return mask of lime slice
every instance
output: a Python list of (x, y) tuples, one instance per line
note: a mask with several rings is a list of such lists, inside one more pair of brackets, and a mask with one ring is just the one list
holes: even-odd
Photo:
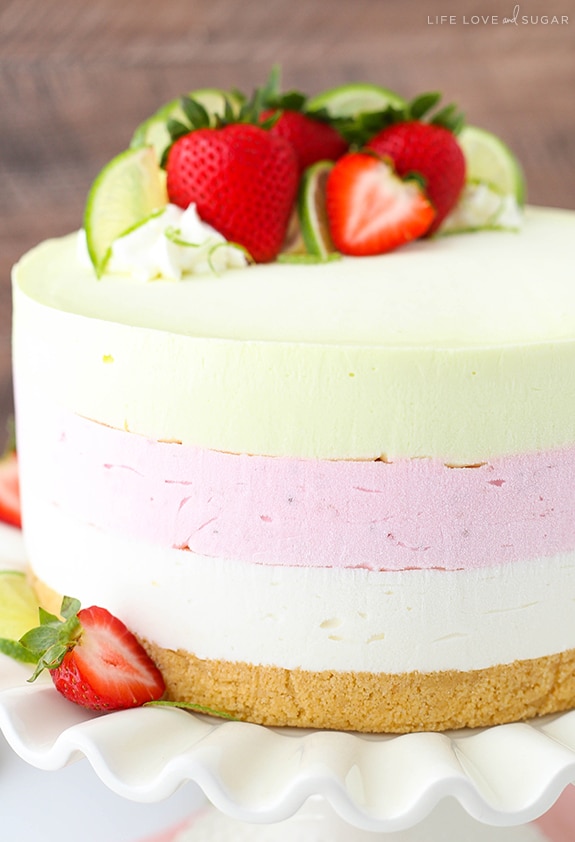
[(329, 174), (333, 166), (333, 162), (327, 161), (320, 161), (306, 169), (302, 177), (298, 198), (298, 214), (301, 234), (308, 253), (326, 260), (335, 250), (330, 236), (326, 206), (326, 185)]
[(164, 171), (160, 169), (154, 150), (148, 146), (124, 151), (107, 164), (97, 177), (89, 191), (84, 217), (84, 224), (88, 252), (99, 278), (104, 272), (114, 240), (167, 204), (168, 198)]
[[(138, 148), (142, 146), (152, 146), (156, 153), (158, 160), (161, 161), (165, 151), (170, 144), (171, 140), (167, 125), (169, 120), (173, 119), (181, 121), (184, 117), (179, 98), (169, 102), (156, 111), (153, 115), (140, 124), (136, 129), (130, 143), (130, 148)], [(190, 96), (197, 100), (206, 110), (213, 117), (224, 115), (226, 99), (235, 113), (240, 110), (240, 99), (237, 94), (214, 88), (207, 88), (190, 92)]]
[(38, 603), (33, 590), (28, 582), (25, 574), (19, 571), (0, 571), (0, 652), (23, 661), (36, 660), (25, 651), (17, 642), (27, 631), (38, 625)]
[(508, 146), (499, 138), (487, 130), (473, 126), (466, 125), (457, 137), (464, 153), (467, 167), (466, 180), (472, 183), (484, 183), (500, 194), (514, 196), (520, 206), (524, 204), (526, 192), (524, 175), (518, 160)]
[(306, 110), (316, 110), (325, 109), (332, 118), (354, 117), (363, 112), (369, 113), (382, 111), (390, 106), (401, 108), (407, 104), (404, 98), (389, 89), (368, 83), (352, 83), (333, 88), (309, 99), (306, 105)]

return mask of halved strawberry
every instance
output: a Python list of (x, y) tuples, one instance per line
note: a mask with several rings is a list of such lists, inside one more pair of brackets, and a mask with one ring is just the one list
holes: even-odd
[(100, 711), (110, 711), (140, 706), (147, 702), (160, 699), (165, 691), (164, 680), (159, 670), (136, 638), (122, 622), (105, 609), (97, 606), (81, 609), (78, 600), (64, 598), (61, 611), (63, 620), (40, 609), (41, 624), (24, 635), (19, 642), (37, 658), (37, 667), (30, 681), (34, 680), (45, 669), (49, 670), (56, 689), (69, 700), (89, 709)]
[(461, 148), (453, 132), (445, 126), (413, 120), (409, 120), (389, 126), (374, 136), (367, 144), (367, 148), (391, 159), (398, 174), (402, 177), (415, 173), (422, 177), (426, 194), (436, 209), (436, 217), (428, 233), (433, 233), (457, 202), (465, 182), (465, 159)]
[(13, 526), (20, 528), (22, 524), (20, 498), (18, 463), (16, 452), (12, 451), (6, 454), (0, 461), (0, 520)]
[(346, 154), (333, 167), (328, 178), (326, 191), (327, 213), (331, 235), (336, 249), (344, 254), (359, 256), (382, 254), (425, 234), (435, 218), (435, 210), (424, 194), (419, 183), (414, 180), (401, 181), (387, 162), (372, 153), (358, 152)]

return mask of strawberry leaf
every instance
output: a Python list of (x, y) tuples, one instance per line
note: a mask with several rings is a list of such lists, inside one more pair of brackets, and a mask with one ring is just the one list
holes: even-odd
[(61, 643), (53, 643), (39, 658), (35, 669), (32, 675), (28, 680), (29, 683), (33, 683), (45, 669), (52, 670), (57, 668), (62, 662), (70, 647)]
[[(230, 124), (234, 121), (235, 117), (235, 113), (231, 103), (229, 99), (225, 97), (224, 106), (224, 120), (226, 124)], [(242, 97), (241, 100), (237, 100), (242, 102), (242, 106), (245, 101), (245, 97)]]
[(74, 618), (77, 623), (76, 617), (81, 607), (79, 600), (64, 595), (62, 602), (60, 612), (62, 617), (68, 620)]
[(230, 94), (234, 100), (241, 104), (246, 101), (246, 97), (244, 93), (239, 89), (234, 87), (230, 89)]
[(422, 94), (413, 99), (408, 105), (407, 110), (407, 115), (410, 119), (419, 120), (433, 108), (437, 105), (441, 98), (441, 94), (437, 92), (431, 92)]
[(422, 191), (425, 191), (428, 181), (426, 177), (421, 173), (417, 171), (410, 171), (402, 177), (402, 181), (407, 182), (411, 181), (418, 184)]
[(345, 138), (352, 145), (358, 148), (363, 146), (369, 140), (381, 131), (395, 124), (408, 121), (425, 121), (442, 126), (455, 133), (459, 132), (463, 127), (465, 121), (463, 116), (453, 104), (446, 106), (430, 117), (430, 112), (440, 102), (441, 94), (437, 92), (428, 92), (417, 96), (404, 107), (390, 106), (379, 112), (362, 113), (352, 118), (341, 118), (333, 120), (332, 124)]
[(48, 612), (42, 607), (40, 606), (38, 610), (39, 613), (40, 625), (43, 626), (53, 625), (54, 627), (61, 623), (61, 619), (57, 616)]
[(278, 97), (280, 92), (281, 78), (281, 68), (279, 64), (274, 64), (264, 86), (260, 89), (265, 100), (268, 101), (272, 100)]
[(57, 642), (58, 638), (58, 630), (52, 626), (42, 625), (28, 631), (22, 638), (21, 637), (19, 642), (39, 658)]
[(317, 120), (321, 122), (326, 122), (335, 125), (339, 120), (343, 120), (344, 118), (340, 118), (336, 118), (331, 115), (326, 107), (319, 108), (315, 108), (305, 109), (305, 113), (312, 119)]
[(361, 147), (372, 137), (384, 128), (407, 119), (407, 113), (406, 108), (399, 108), (395, 106), (389, 106), (385, 109), (375, 112), (364, 112), (352, 117), (337, 118), (332, 120), (332, 124), (347, 141), (351, 145), (357, 148)]
[(62, 619), (46, 611), (40, 607), (39, 612), (40, 625), (26, 632), (20, 639), (19, 644), (33, 656), (30, 660), (37, 661), (37, 666), (29, 681), (34, 681), (44, 669), (54, 669), (59, 666), (67, 652), (75, 646), (79, 639), (82, 629), (81, 624), (77, 616), (80, 606), (79, 601), (68, 597), (64, 597), (61, 608)]
[(233, 122), (255, 124), (260, 124), (260, 116), (265, 104), (264, 94), (262, 89), (256, 89), (253, 93), (251, 98), (243, 103), (240, 109), (238, 116)]
[[(274, 65), (267, 80), (265, 85), (259, 89), (262, 107), (264, 109), (274, 109), (294, 111), (304, 113), (306, 104), (308, 97), (300, 91), (296, 90), (281, 93), (280, 89), (281, 75), (281, 71), (279, 65)], [(326, 120), (329, 121), (329, 115)]]
[(170, 118), (167, 122), (167, 128), (173, 141), (174, 141), (187, 134), (191, 131), (191, 128), (187, 125), (176, 119)]
[(184, 113), (190, 125), (193, 129), (206, 128), (210, 127), (210, 117), (207, 111), (202, 104), (191, 96), (183, 96), (180, 101)]
[(457, 110), (457, 106), (455, 104), (451, 104), (446, 106), (434, 115), (430, 122), (432, 124), (444, 127), (456, 134), (460, 132), (465, 123), (464, 115)]

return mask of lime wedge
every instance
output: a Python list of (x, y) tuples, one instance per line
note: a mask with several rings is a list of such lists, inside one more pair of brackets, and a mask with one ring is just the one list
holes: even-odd
[(306, 106), (306, 110), (316, 110), (325, 109), (332, 118), (354, 117), (363, 112), (369, 113), (382, 111), (391, 106), (400, 108), (406, 105), (404, 98), (389, 89), (368, 83), (350, 83), (323, 92), (309, 99)]
[[(171, 101), (164, 105), (137, 127), (132, 137), (130, 144), (130, 148), (138, 148), (142, 146), (152, 146), (156, 153), (158, 160), (161, 161), (165, 151), (170, 144), (171, 140), (167, 125), (169, 120), (173, 119), (181, 121), (184, 117), (179, 98)], [(239, 96), (235, 93), (213, 88), (205, 88), (188, 93), (205, 108), (209, 115), (215, 117), (224, 115), (226, 99), (233, 110), (236, 114), (241, 105)]]
[(502, 195), (513, 195), (520, 206), (524, 204), (526, 194), (525, 181), (522, 169), (514, 154), (502, 140), (487, 130), (466, 124), (458, 136), (458, 140), (464, 152), (467, 168), (466, 181), (472, 183), (483, 183)]
[(326, 206), (326, 185), (329, 174), (333, 166), (333, 162), (327, 161), (320, 161), (306, 169), (302, 177), (298, 198), (298, 214), (301, 234), (308, 254), (315, 255), (324, 260), (328, 259), (329, 255), (335, 252), (329, 230)]
[(28, 582), (25, 574), (19, 571), (0, 571), (0, 651), (19, 660), (28, 661), (33, 660), (17, 642), (27, 631), (38, 625), (38, 603), (33, 590)]
[(84, 224), (88, 251), (98, 277), (104, 273), (114, 239), (124, 234), (168, 202), (165, 174), (160, 168), (153, 148), (148, 146), (124, 151), (108, 163), (96, 178), (89, 192), (84, 217)]

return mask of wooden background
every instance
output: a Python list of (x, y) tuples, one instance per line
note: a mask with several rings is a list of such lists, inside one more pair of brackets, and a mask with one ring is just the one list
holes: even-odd
[[(520, 5), (490, 0), (225, 0), (0, 0), (0, 445), (6, 419), (12, 411), (10, 364), (10, 268), (17, 258), (39, 240), (79, 228), (86, 193), (99, 168), (128, 145), (134, 126), (163, 103), (188, 90), (203, 86), (238, 87), (248, 92), (265, 79), (273, 63), (282, 63), (284, 88), (301, 87), (311, 94), (340, 83), (362, 80), (389, 86), (408, 97), (426, 90), (442, 90), (447, 101), (458, 101), (469, 121), (499, 133), (516, 151), (527, 174), (530, 202), (575, 208), (575, 8), (571, 0), (534, 0)], [(569, 17), (563, 25), (534, 20), (544, 14)], [(518, 24), (502, 22), (518, 12)], [(452, 22), (440, 23), (440, 16), (452, 16)], [(497, 21), (483, 22), (482, 17), (498, 16)]]

